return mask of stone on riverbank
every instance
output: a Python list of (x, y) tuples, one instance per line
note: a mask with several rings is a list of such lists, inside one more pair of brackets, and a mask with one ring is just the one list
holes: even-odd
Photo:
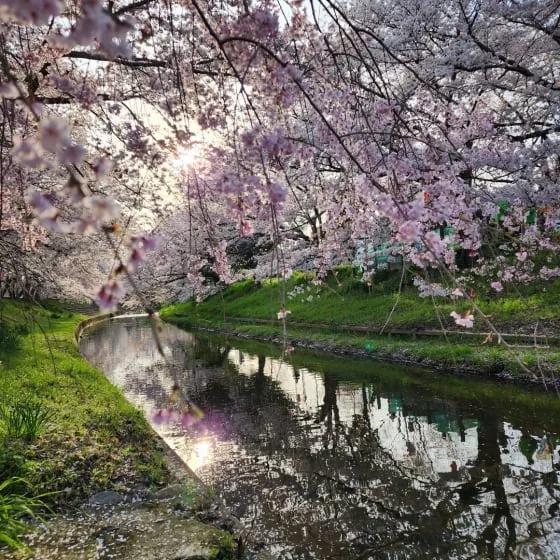
[(148, 501), (140, 503), (111, 506), (88, 506), (71, 515), (57, 517), (39, 528), (29, 536), (28, 543), (34, 552), (13, 554), (7, 557), (13, 559), (68, 560), (209, 560), (233, 558), (236, 544), (231, 534), (193, 518), (191, 513), (186, 513), (176, 509), (173, 504), (159, 501)]
[(111, 505), (116, 505), (124, 501), (124, 497), (117, 492), (108, 490), (99, 492), (90, 497), (89, 502), (90, 505), (96, 505), (100, 506)]

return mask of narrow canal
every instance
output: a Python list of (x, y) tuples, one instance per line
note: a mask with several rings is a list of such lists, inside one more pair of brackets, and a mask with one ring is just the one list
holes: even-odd
[[(87, 331), (81, 341), (81, 353), (104, 372), (148, 417), (155, 428), (193, 470), (219, 494), (231, 512), (241, 520), (254, 540), (275, 559), (376, 559), (560, 558), (560, 457), (560, 399), (515, 388), (436, 375), (400, 366), (299, 351), (284, 355), (279, 347), (197, 332), (187, 332), (166, 324), (161, 334), (166, 359), (159, 354), (146, 319), (128, 319), (101, 324)], [(204, 410), (201, 420), (184, 413), (187, 400)]]

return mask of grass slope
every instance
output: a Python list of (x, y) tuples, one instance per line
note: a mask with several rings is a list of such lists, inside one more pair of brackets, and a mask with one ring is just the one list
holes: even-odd
[(46, 309), (19, 302), (0, 300), (0, 376), (0, 402), (15, 405), (29, 401), (38, 402), (52, 413), (44, 432), (32, 443), (9, 438), (0, 423), (0, 482), (7, 477), (19, 476), (30, 482), (37, 493), (61, 492), (50, 497), (54, 503), (68, 504), (103, 489), (124, 490), (134, 484), (158, 482), (167, 478), (162, 450), (142, 414), (126, 401), (122, 393), (109, 382), (105, 376), (82, 359), (73, 341), (73, 331), (81, 316), (55, 309)]
[[(449, 315), (453, 311), (467, 312), (468, 304), (463, 301), (452, 301), (442, 298), (419, 298), (416, 288), (405, 285), (398, 296), (400, 277), (388, 274), (369, 287), (362, 283), (349, 268), (343, 268), (330, 275), (321, 286), (314, 285), (311, 275), (296, 273), (284, 285), (274, 279), (259, 283), (249, 280), (234, 284), (199, 304), (192, 300), (164, 307), (160, 313), (164, 320), (187, 326), (208, 326), (256, 336), (279, 336), (282, 330), (278, 324), (251, 324), (250, 320), (274, 319), (281, 307), (282, 291), (286, 293), (286, 306), (289, 311), (288, 334), (291, 339), (311, 341), (337, 347), (348, 347), (373, 353), (381, 357), (396, 357), (451, 368), (473, 368), (485, 373), (498, 373), (504, 370), (515, 374), (524, 371), (513, 354), (503, 346), (481, 345), (481, 341), (457, 337), (429, 339), (394, 338), (373, 334), (380, 331), (397, 303), (389, 322), (389, 328), (408, 329), (444, 328), (457, 329)], [(521, 287), (501, 295), (489, 294), (477, 298), (477, 303), (499, 328), (506, 332), (532, 333), (537, 325), (542, 333), (554, 334), (560, 325), (560, 281), (543, 286)], [(560, 347), (542, 351), (523, 347), (514, 349), (517, 356), (538, 375), (554, 373), (560, 365)], [(370, 328), (370, 333), (351, 333), (343, 328), (348, 325)], [(478, 318), (475, 323), (475, 330), (487, 330)], [(298, 322), (315, 325), (311, 328), (296, 327)]]

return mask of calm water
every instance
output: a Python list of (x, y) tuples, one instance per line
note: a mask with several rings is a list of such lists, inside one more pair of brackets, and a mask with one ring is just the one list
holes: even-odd
[[(155, 428), (202, 479), (214, 487), (234, 514), (241, 519), (254, 539), (277, 559), (375, 559), (560, 558), (559, 480), (560, 408), (557, 399), (473, 381), (458, 380), (371, 361), (353, 360), (296, 351), (285, 357), (277, 347), (197, 333), (189, 333), (165, 324), (162, 334), (166, 360), (158, 354), (146, 320), (117, 320), (89, 330), (80, 343), (83, 354), (103, 371), (152, 421)], [(206, 412), (203, 419), (190, 426), (190, 415), (179, 418), (184, 423), (161, 424), (169, 409), (180, 411), (188, 399)]]

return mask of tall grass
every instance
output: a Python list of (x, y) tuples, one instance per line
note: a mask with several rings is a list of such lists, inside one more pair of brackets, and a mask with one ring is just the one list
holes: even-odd
[(39, 518), (39, 511), (45, 509), (45, 504), (41, 501), (40, 497), (32, 497), (19, 492), (22, 485), (30, 490), (29, 484), (20, 478), (12, 477), (0, 483), (0, 545), (3, 544), (15, 549), (24, 547), (21, 537), (29, 529), (28, 520)]
[(0, 403), (0, 425), (5, 437), (12, 439), (22, 439), (29, 442), (35, 440), (38, 436), (46, 427), (53, 417), (53, 413), (39, 401), (25, 399), (12, 403)]

